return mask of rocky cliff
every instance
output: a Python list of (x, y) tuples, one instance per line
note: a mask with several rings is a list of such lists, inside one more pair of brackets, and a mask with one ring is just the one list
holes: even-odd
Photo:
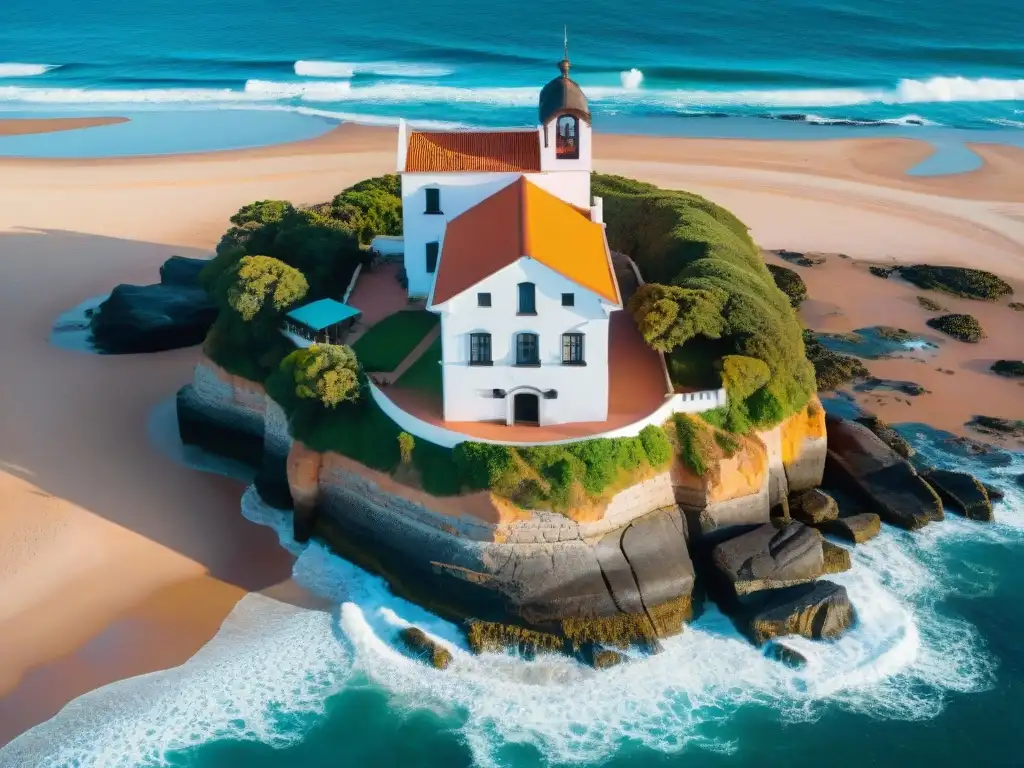
[(319, 535), (344, 556), (385, 576), (395, 590), (454, 620), (467, 617), (539, 630), (571, 640), (573, 645), (616, 644), (639, 638), (656, 645), (656, 638), (678, 632), (693, 610), (694, 571), (687, 536), (768, 522), (772, 505), (790, 492), (820, 483), (825, 454), (824, 415), (816, 401), (775, 429), (743, 438), (739, 450), (708, 476), (699, 479), (680, 465), (624, 490), (611, 499), (601, 514), (570, 515), (520, 510), (486, 492), (440, 499), (336, 454), (314, 452), (289, 436), (284, 413), (257, 385), (226, 373), (206, 359), (197, 364), (194, 380), (178, 394), (179, 420), (183, 440), (246, 460), (259, 468), (256, 486), (268, 504), (294, 508), (294, 531), (298, 540)]

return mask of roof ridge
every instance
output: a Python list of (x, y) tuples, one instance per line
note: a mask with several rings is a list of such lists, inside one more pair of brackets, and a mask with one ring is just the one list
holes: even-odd
[(515, 183), (519, 186), (518, 193), (518, 208), (519, 220), (518, 225), (520, 244), (519, 242), (521, 256), (530, 256), (530, 251), (532, 247), (532, 243), (530, 235), (529, 220), (528, 195), (529, 191), (527, 186), (530, 182), (521, 174), (519, 178)]

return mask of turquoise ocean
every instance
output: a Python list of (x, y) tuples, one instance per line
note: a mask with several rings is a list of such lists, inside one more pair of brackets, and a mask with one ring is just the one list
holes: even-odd
[[(335, 605), (329, 613), (293, 608), (256, 595), (243, 599), (215, 638), (184, 666), (109, 685), (73, 701), (61, 713), (0, 750), (0, 766), (191, 766), (202, 768), (305, 766), (616, 766), (1022, 766), (1019, 725), (1024, 699), (1024, 490), (1016, 479), (1024, 470), (1020, 452), (965, 458), (921, 424), (900, 427), (927, 459), (940, 466), (967, 468), (1008, 493), (991, 526), (951, 517), (915, 535), (890, 529), (854, 552), (854, 569), (835, 578), (849, 589), (859, 615), (855, 629), (837, 643), (792, 642), (810, 661), (801, 671), (775, 663), (747, 644), (712, 605), (661, 653), (600, 674), (561, 657), (471, 656), (455, 627), (391, 595), (381, 581), (312, 544), (300, 549), (290, 541), (288, 520), (247, 493), (240, 514), (275, 529), (298, 556), (294, 577)], [(147, 0), (141, 3), (4, 0), (0, 2), (0, 116), (128, 114), (129, 124), (49, 135), (0, 139), (0, 154), (68, 156), (165, 152), (250, 146), (317, 135), (342, 120), (389, 124), (403, 116), (426, 125), (531, 125), (539, 86), (554, 75), (566, 23), (574, 75), (589, 94), (597, 130), (677, 135), (807, 137), (910, 135), (952, 147), (966, 139), (1024, 144), (1024, 11), (1016, 0), (820, 0), (731, 0), (691, 6), (659, 0), (577, 4), (412, 2), (303, 3), (225, 0)], [(451, 645), (456, 660), (448, 671), (436, 672), (402, 653), (395, 635), (412, 623)]]

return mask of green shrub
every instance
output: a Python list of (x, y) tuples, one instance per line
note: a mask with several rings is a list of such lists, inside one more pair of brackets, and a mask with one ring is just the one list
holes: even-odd
[(330, 205), (331, 217), (340, 221), (363, 245), (368, 245), (376, 235), (400, 235), (402, 231), (402, 208), (400, 179), (396, 173), (383, 176), (367, 179), (356, 184), (334, 197)]
[(999, 360), (991, 365), (990, 369), (997, 374), (1008, 377), (1024, 377), (1024, 361), (1016, 360)]
[(641, 430), (639, 437), (648, 461), (652, 467), (659, 469), (667, 465), (672, 458), (672, 448), (667, 436), (662, 428), (652, 425), (648, 425)]
[(767, 366), (769, 378), (760, 389), (748, 394), (744, 412), (756, 426), (770, 426), (803, 407), (815, 389), (814, 369), (806, 359), (800, 326), (787, 295), (780, 291), (743, 224), (733, 214), (703, 198), (686, 192), (665, 190), (626, 178), (593, 174), (593, 193), (604, 197), (607, 232), (612, 249), (631, 254), (648, 283), (636, 292), (628, 307), (649, 345), (667, 352), (670, 375), (677, 386), (694, 387), (693, 375), (706, 376), (718, 359), (731, 354), (759, 359)]
[(791, 269), (779, 265), (767, 264), (767, 267), (779, 289), (789, 297), (791, 307), (798, 308), (808, 295), (806, 285), (798, 273)]
[(325, 408), (333, 409), (343, 402), (356, 402), (360, 396), (360, 381), (361, 371), (352, 349), (346, 346), (314, 344), (307, 348), (294, 351), (283, 360), (280, 367), (293, 378), (295, 395), (300, 399), (313, 400)]
[(902, 278), (921, 288), (935, 290), (964, 298), (988, 300), (995, 300), (1013, 293), (1012, 287), (996, 275), (982, 270), (960, 267), (936, 266), (920, 264), (897, 268)]
[(403, 431), (398, 436), (399, 449), (402, 463), (407, 465), (411, 463), (413, 450), (415, 446), (415, 441), (412, 435)]
[(515, 459), (512, 448), (505, 446), (467, 441), (454, 446), (453, 458), (463, 480), (468, 487), (478, 490), (485, 490), (499, 487), (503, 478), (515, 470)]
[(697, 417), (678, 413), (673, 416), (680, 461), (698, 476), (702, 477), (711, 472), (717, 463), (717, 456), (716, 445), (711, 429)]
[(246, 322), (252, 321), (258, 314), (273, 314), (275, 318), (302, 299), (308, 291), (308, 283), (301, 272), (276, 259), (260, 255), (243, 257), (221, 276), (219, 294), (226, 305), (221, 308), (233, 310)]
[(962, 314), (950, 314), (927, 320), (927, 325), (963, 342), (976, 343), (987, 336), (974, 316)]
[[(411, 454), (413, 464), (418, 472), (421, 485), (429, 493), (438, 496), (456, 495), (461, 491), (463, 485), (458, 466), (455, 461), (452, 449), (442, 447), (424, 440), (416, 442)], [(402, 447), (401, 436), (399, 436), (399, 449), (401, 457)]]

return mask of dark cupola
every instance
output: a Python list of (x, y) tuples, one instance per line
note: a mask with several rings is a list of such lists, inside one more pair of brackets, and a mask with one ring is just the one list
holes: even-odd
[(541, 91), (539, 101), (539, 116), (541, 125), (546, 125), (551, 118), (559, 114), (569, 114), (590, 121), (591, 117), (587, 100), (578, 84), (569, 78), (570, 63), (568, 56), (566, 43), (564, 58), (559, 62), (560, 76), (553, 79), (545, 85)]

